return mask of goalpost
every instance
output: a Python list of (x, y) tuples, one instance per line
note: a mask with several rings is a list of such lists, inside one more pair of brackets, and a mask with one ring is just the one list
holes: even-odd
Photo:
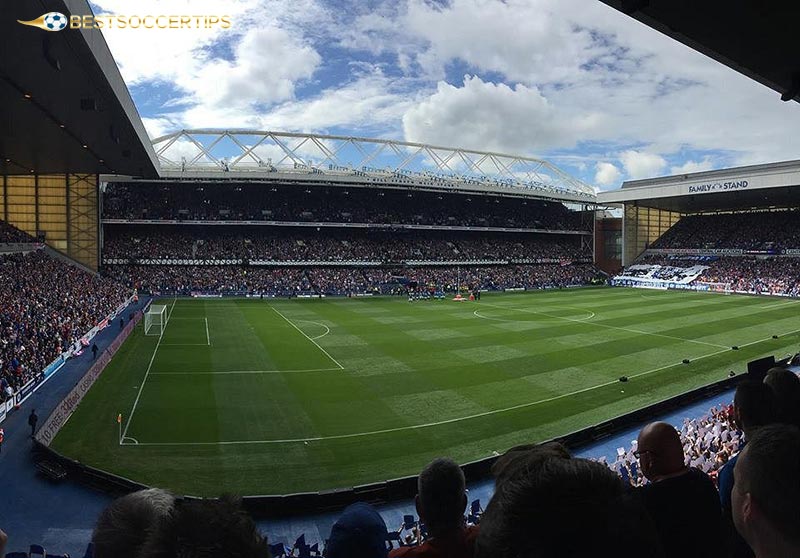
[(165, 305), (151, 305), (144, 315), (144, 334), (151, 336), (161, 336), (169, 320), (168, 307)]

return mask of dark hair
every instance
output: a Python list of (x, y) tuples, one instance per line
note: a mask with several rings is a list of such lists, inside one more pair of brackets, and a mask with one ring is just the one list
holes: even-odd
[(566, 447), (562, 444), (558, 442), (548, 442), (541, 444), (527, 444), (514, 447), (498, 458), (491, 468), (491, 474), (496, 478), (496, 483), (500, 483), (507, 476), (513, 476), (519, 467), (523, 467), (530, 468), (539, 459), (546, 459), (552, 457), (558, 457), (566, 459), (570, 459), (571, 455)]
[(573, 558), (617, 556), (627, 548), (646, 549), (648, 556), (662, 556), (656, 532), (647, 514), (636, 496), (626, 489), (619, 477), (605, 465), (584, 459), (571, 459), (531, 450), (527, 457), (517, 455), (512, 470), (506, 469), (496, 487), (496, 491), (481, 520), (481, 528), (476, 547), (476, 558)]
[(441, 532), (458, 528), (462, 525), (466, 502), (465, 479), (463, 472), (457, 463), (449, 459), (439, 458), (428, 464), (419, 475), (418, 482), (418, 493), (424, 519), (427, 529), (434, 535)]
[(745, 381), (737, 386), (734, 398), (734, 407), (737, 420), (737, 426), (745, 431), (751, 429), (769, 424), (775, 421), (775, 404), (772, 390), (765, 384), (753, 381)]
[(135, 558), (144, 541), (159, 523), (163, 519), (172, 513), (175, 500), (173, 495), (161, 489), (146, 489), (118, 498), (103, 511), (98, 519), (92, 538), (95, 558)]
[(181, 502), (176, 506), (175, 511), (159, 523), (153, 534), (142, 547), (139, 558), (265, 558), (269, 556), (266, 540), (257, 532), (255, 522), (242, 508), (239, 500), (230, 496), (224, 496), (217, 500), (189, 500)]
[(741, 484), (740, 491), (749, 492), (771, 524), (789, 540), (800, 543), (800, 476), (800, 430), (793, 426), (781, 424), (760, 427), (748, 442), (743, 454), (739, 459), (736, 469), (736, 482)]
[(774, 368), (769, 371), (764, 379), (764, 383), (771, 388), (777, 409), (777, 421), (798, 426), (800, 426), (800, 379), (795, 373), (783, 368)]

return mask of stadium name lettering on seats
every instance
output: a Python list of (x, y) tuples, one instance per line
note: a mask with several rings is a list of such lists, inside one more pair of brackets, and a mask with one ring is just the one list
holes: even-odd
[(746, 180), (742, 180), (740, 181), (733, 181), (721, 183), (714, 183), (688, 186), (688, 193), (704, 193), (718, 191), (746, 189), (750, 183)]

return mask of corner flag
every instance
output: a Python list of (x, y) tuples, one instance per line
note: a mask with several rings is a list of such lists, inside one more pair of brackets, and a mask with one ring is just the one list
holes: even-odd
[(117, 419), (118, 424), (121, 424), (122, 420), (122, 414), (118, 414)]

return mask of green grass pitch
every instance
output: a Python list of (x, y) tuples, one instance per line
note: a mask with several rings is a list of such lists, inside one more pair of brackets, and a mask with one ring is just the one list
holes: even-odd
[[(550, 439), (726, 377), (729, 370), (743, 371), (747, 361), (770, 354), (781, 356), (798, 348), (800, 303), (781, 299), (612, 288), (584, 289), (484, 296), (480, 302), (424, 301), (409, 303), (403, 298), (298, 300), (220, 299), (163, 301), (173, 309), (163, 337), (144, 336), (141, 325), (122, 348), (52, 444), (57, 451), (88, 464), (144, 483), (194, 495), (217, 495), (224, 491), (248, 495), (289, 493), (352, 486), (414, 474), (434, 456), (449, 456), (463, 463), (488, 456), (517, 444)], [(116, 414), (122, 413), (125, 437), (120, 444)], [(631, 378), (627, 385), (616, 382), (622, 374)]]

